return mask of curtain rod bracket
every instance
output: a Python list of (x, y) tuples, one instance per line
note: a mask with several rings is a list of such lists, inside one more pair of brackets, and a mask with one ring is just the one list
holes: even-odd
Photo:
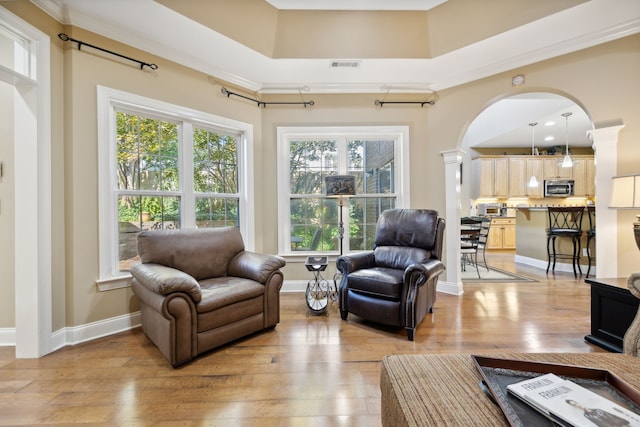
[(66, 33), (61, 33), (57, 36), (63, 41), (74, 42), (78, 44), (78, 50), (82, 50), (82, 46), (87, 46), (100, 51), (122, 58), (139, 64), (141, 70), (146, 66), (153, 70), (158, 69), (158, 65), (144, 62), (109, 50), (97, 46), (86, 42), (69, 37)]
[(306, 108), (308, 106), (314, 106), (314, 100), (308, 101), (302, 101), (280, 102), (269, 102), (261, 101), (257, 99), (251, 98), (241, 94), (230, 91), (224, 87), (221, 88), (221, 93), (227, 96), (227, 98), (233, 95), (256, 103), (258, 107), (265, 107), (268, 105), (302, 105)]

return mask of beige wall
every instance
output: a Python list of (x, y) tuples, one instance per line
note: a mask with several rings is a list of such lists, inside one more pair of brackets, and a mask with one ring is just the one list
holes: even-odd
[[(440, 151), (461, 147), (465, 130), (477, 114), (494, 100), (526, 90), (562, 92), (577, 100), (597, 123), (612, 120), (622, 120), (626, 126), (620, 135), (618, 172), (623, 173), (637, 172), (640, 155), (640, 105), (632, 94), (640, 94), (640, 84), (634, 77), (640, 67), (640, 35), (628, 38), (442, 91), (435, 106), (422, 108), (416, 105), (375, 107), (374, 101), (380, 94), (304, 95), (316, 102), (313, 108), (288, 106), (260, 108), (251, 103), (220, 95), (220, 85), (205, 75), (76, 28), (64, 30), (71, 36), (160, 65), (156, 72), (141, 71), (138, 67), (101, 54), (78, 50), (70, 44), (59, 41), (51, 20), (25, 2), (4, 2), (10, 10), (52, 35), (53, 94), (54, 218), (54, 329), (81, 325), (137, 311), (137, 303), (129, 288), (98, 293), (95, 282), (98, 277), (98, 206), (96, 86), (101, 85), (250, 123), (254, 126), (255, 154), (256, 248), (268, 252), (277, 251), (276, 148), (276, 127), (312, 125), (410, 125), (411, 152), (411, 207), (431, 207), (444, 213), (445, 199), (443, 184), (444, 168)], [(619, 270), (622, 275), (639, 269), (640, 252), (635, 248), (629, 227), (633, 214), (619, 213), (620, 248)], [(285, 271), (286, 280), (307, 279), (308, 274), (299, 263), (290, 262)], [(526, 74), (527, 82), (519, 91), (510, 86), (511, 75)], [(422, 94), (408, 95), (388, 95), (387, 99), (421, 99)], [(287, 98), (273, 95), (273, 99)]]

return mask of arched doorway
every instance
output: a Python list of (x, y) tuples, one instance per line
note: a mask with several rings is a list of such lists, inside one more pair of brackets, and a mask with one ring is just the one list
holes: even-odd
[[(532, 132), (529, 123), (537, 122), (543, 125), (553, 117), (559, 126), (554, 141), (543, 141), (547, 133), (539, 131), (536, 135), (535, 145), (538, 151), (546, 150), (550, 147), (564, 147), (566, 127), (562, 112), (572, 112), (568, 123), (570, 152), (575, 147), (587, 150), (596, 147), (597, 139), (610, 141), (611, 133), (593, 129), (593, 123), (585, 108), (575, 99), (565, 93), (538, 92), (534, 91), (502, 96), (490, 101), (480, 113), (470, 121), (459, 143), (458, 149), (442, 153), (444, 157), (447, 195), (447, 219), (450, 224), (455, 221), (446, 237), (447, 245), (447, 276), (439, 290), (451, 293), (463, 293), (459, 261), (460, 253), (454, 249), (459, 247), (459, 221), (461, 216), (472, 214), (474, 196), (471, 184), (473, 181), (471, 163), (471, 159), (484, 153), (501, 154), (508, 152), (531, 153)], [(602, 172), (596, 180), (605, 181), (615, 174), (615, 163), (607, 152), (604, 164), (598, 160), (596, 152), (596, 161)], [(601, 184), (597, 191), (603, 200), (608, 197), (608, 190)], [(609, 211), (602, 214), (609, 216), (614, 215)], [(617, 139), (617, 132), (613, 137), (615, 143)], [(600, 213), (597, 218), (604, 220)], [(596, 253), (600, 252), (596, 246)]]

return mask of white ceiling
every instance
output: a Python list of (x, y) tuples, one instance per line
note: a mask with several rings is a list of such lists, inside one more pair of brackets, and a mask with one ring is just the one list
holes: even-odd
[[(267, 93), (337, 93), (429, 92), (438, 91), (499, 73), (512, 70), (515, 76), (519, 67), (640, 32), (640, 0), (592, 0), (432, 59), (397, 59), (383, 58), (361, 59), (359, 68), (331, 68), (329, 59), (274, 59), (263, 55), (152, 0), (30, 0), (62, 22), (80, 27), (195, 69), (214, 77), (256, 92)], [(266, 0), (277, 8), (413, 10), (427, 10), (447, 0)], [(530, 145), (530, 135), (527, 142), (503, 133), (501, 137), (513, 140), (511, 144)], [(557, 115), (558, 107), (549, 109), (549, 115)], [(570, 125), (580, 122), (577, 114), (570, 121)], [(488, 144), (485, 132), (481, 144)]]
[[(591, 120), (583, 109), (567, 98), (549, 93), (525, 93), (501, 100), (491, 105), (481, 112), (469, 127), (466, 134), (467, 146), (475, 148), (520, 147), (530, 154), (533, 139), (535, 147), (540, 150), (559, 145), (565, 146), (568, 137), (570, 147), (589, 147), (593, 144), (587, 136), (587, 131), (592, 130), (593, 126)], [(573, 113), (566, 119), (561, 115), (564, 113)], [(536, 123), (533, 135), (530, 123)]]

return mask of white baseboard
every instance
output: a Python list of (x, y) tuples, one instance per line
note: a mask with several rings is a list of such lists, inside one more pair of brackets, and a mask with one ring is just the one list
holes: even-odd
[(54, 349), (58, 349), (67, 345), (74, 345), (135, 328), (141, 326), (140, 312), (136, 312), (78, 326), (74, 327), (66, 327), (53, 333), (53, 345)]
[[(517, 263), (532, 266), (546, 271), (548, 262), (545, 260), (541, 260), (536, 258), (532, 258), (519, 255), (515, 255), (514, 262)], [(555, 267), (555, 271), (557, 271), (573, 273), (573, 268), (572, 264), (558, 262)], [(582, 265), (581, 263), (580, 268), (584, 275), (586, 273), (589, 265)], [(596, 267), (592, 265), (590, 275), (592, 274), (595, 275)], [(550, 271), (551, 274), (551, 268)]]
[(299, 292), (304, 293), (306, 289), (308, 281), (300, 280), (285, 280), (281, 289), (281, 293), (295, 293)]
[(441, 280), (438, 280), (436, 288), (436, 291), (448, 294), (457, 295), (461, 295), (463, 292), (463, 288), (462, 283), (458, 284)]
[[(52, 333), (51, 340), (51, 350), (52, 352), (68, 345), (73, 345), (132, 329), (140, 326), (140, 312), (136, 312), (79, 326), (71, 327), (66, 327)], [(15, 328), (0, 328), (0, 346), (16, 346), (16, 333)]]
[(15, 328), (0, 328), (0, 346), (15, 346), (16, 344), (16, 333)]

